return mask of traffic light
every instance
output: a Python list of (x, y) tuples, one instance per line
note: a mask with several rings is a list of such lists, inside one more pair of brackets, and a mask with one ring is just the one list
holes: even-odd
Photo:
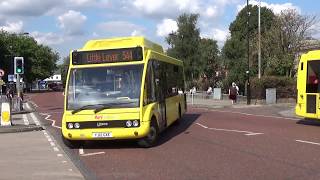
[(15, 57), (14, 60), (14, 70), (15, 74), (24, 74), (24, 61), (23, 57)]

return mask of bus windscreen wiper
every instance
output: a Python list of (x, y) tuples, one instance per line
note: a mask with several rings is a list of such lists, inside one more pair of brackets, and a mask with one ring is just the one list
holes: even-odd
[(103, 105), (100, 107), (94, 110), (94, 113), (97, 113), (105, 109), (106, 109), (110, 108), (110, 104), (107, 104)]
[(94, 107), (98, 105), (89, 104), (91, 105), (86, 105), (79, 108), (73, 110), (71, 113), (74, 114), (83, 110), (89, 109), (90, 107)]

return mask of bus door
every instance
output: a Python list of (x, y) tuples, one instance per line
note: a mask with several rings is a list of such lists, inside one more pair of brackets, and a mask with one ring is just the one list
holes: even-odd
[(320, 99), (319, 101), (320, 95), (319, 97), (320, 89), (320, 61), (308, 61), (307, 64), (307, 69), (306, 96), (305, 98), (306, 110), (307, 117), (312, 118), (319, 118), (320, 116), (318, 116), (319, 112), (319, 107)]
[(159, 124), (160, 131), (161, 130), (165, 128), (167, 124), (166, 119), (166, 103), (165, 99), (166, 81), (165, 70), (163, 65), (164, 65), (163, 63), (156, 61), (154, 61), (154, 66), (155, 80), (156, 98), (157, 103), (158, 101), (159, 116), (159, 120), (158, 118)]

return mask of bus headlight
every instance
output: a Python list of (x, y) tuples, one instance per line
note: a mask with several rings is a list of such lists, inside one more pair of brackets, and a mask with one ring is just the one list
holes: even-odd
[(129, 119), (127, 122), (126, 120), (126, 125), (127, 127), (131, 127), (132, 125), (132, 123)]
[(80, 124), (78, 123), (74, 123), (74, 128), (79, 129), (80, 128)]
[(139, 124), (138, 120), (134, 120), (132, 124), (133, 124), (134, 128), (135, 127), (139, 126)]
[(73, 123), (68, 123), (68, 129), (73, 129), (74, 125), (73, 127)]

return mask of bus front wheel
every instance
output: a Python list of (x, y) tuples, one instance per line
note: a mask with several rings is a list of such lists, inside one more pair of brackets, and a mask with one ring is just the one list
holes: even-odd
[(143, 138), (138, 141), (138, 145), (141, 147), (147, 148), (151, 147), (155, 145), (158, 137), (158, 128), (156, 122), (156, 121), (153, 117), (151, 124), (150, 123), (150, 128), (149, 132), (146, 137)]
[(62, 139), (64, 144), (71, 149), (73, 149), (80, 148), (83, 144), (84, 142), (80, 140), (72, 140), (66, 139), (62, 134)]

